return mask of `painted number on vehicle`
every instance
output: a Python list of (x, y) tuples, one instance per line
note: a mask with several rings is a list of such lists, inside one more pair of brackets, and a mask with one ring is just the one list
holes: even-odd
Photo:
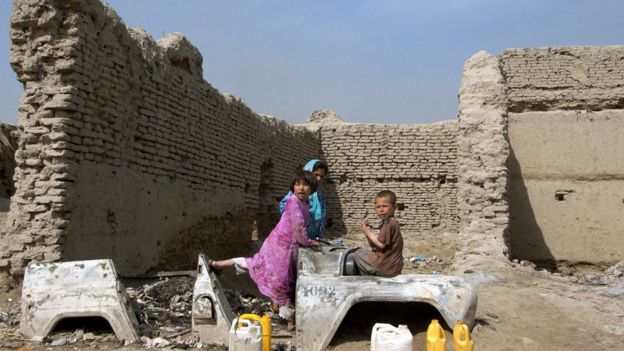
[(310, 286), (308, 287), (304, 287), (303, 289), (303, 293), (305, 297), (323, 297), (332, 298), (336, 296), (336, 289), (335, 287), (327, 286)]

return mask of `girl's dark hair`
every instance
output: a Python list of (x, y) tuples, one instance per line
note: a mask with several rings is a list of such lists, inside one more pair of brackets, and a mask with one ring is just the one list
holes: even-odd
[(314, 165), (312, 169), (312, 172), (316, 171), (317, 169), (321, 169), (325, 170), (326, 175), (327, 174), (329, 170), (328, 171), (328, 167), (326, 163), (322, 161), (317, 161)]
[(311, 187), (311, 193), (314, 193), (317, 189), (318, 184), (317, 183), (313, 173), (305, 170), (299, 169), (293, 175), (292, 181), (290, 187), (290, 191), (294, 192), (294, 185), (299, 181), (303, 181), (303, 182)]

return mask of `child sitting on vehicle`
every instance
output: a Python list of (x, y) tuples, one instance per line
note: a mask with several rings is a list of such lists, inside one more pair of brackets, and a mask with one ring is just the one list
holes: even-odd
[(371, 252), (360, 248), (354, 252), (355, 263), (361, 275), (375, 275), (385, 277), (392, 277), (400, 274), (404, 265), (402, 252), (403, 248), (403, 241), (398, 221), (394, 218), (394, 214), (396, 206), (396, 195), (391, 191), (385, 190), (378, 193), (375, 198), (375, 211), (377, 216), (381, 221), (379, 228), (374, 233), (366, 218), (361, 223), (361, 228), (372, 250)]

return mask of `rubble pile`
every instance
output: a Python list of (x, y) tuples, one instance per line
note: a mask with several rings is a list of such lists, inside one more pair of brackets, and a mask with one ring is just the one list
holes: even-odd
[(234, 313), (238, 315), (247, 314), (253, 314), (262, 315), (267, 314), (273, 318), (274, 316), (271, 306), (271, 302), (262, 299), (252, 294), (243, 292), (243, 293), (230, 290), (225, 290), (225, 295)]
[(606, 270), (604, 274), (600, 276), (594, 275), (590, 275), (586, 276), (586, 279), (589, 284), (595, 286), (594, 290), (603, 295), (613, 297), (624, 297), (624, 261), (620, 261)]
[(149, 337), (158, 337), (169, 338), (176, 334), (186, 331), (190, 331), (191, 321), (191, 308), (193, 293), (193, 286), (194, 278), (190, 277), (176, 277), (172, 278), (165, 278), (149, 284), (146, 284), (138, 288), (130, 287), (126, 289), (127, 293), (134, 303), (133, 306), (140, 325), (140, 334)]
[(191, 347), (201, 347), (201, 343), (191, 332), (191, 315), (194, 277), (180, 277), (162, 278), (157, 281), (137, 286), (131, 286), (126, 289), (128, 295), (132, 301), (139, 325), (140, 342), (146, 347), (153, 348), (173, 347), (183, 349)]

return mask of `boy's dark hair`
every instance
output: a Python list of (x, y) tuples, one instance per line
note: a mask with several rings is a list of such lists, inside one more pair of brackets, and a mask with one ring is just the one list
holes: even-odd
[(392, 205), (395, 206), (396, 204), (396, 196), (392, 191), (388, 190), (384, 190), (377, 193), (376, 198), (380, 198), (385, 197), (383, 198), (388, 198)]
[(290, 187), (290, 191), (294, 192), (294, 185), (299, 181), (303, 181), (303, 182), (311, 187), (311, 193), (314, 193), (317, 189), (318, 184), (317, 183), (313, 173), (305, 170), (299, 169), (293, 175), (292, 181)]
[(328, 167), (326, 163), (322, 161), (318, 160), (314, 165), (312, 169), (312, 172), (316, 171), (317, 169), (321, 169), (325, 170), (326, 175), (328, 172)]

